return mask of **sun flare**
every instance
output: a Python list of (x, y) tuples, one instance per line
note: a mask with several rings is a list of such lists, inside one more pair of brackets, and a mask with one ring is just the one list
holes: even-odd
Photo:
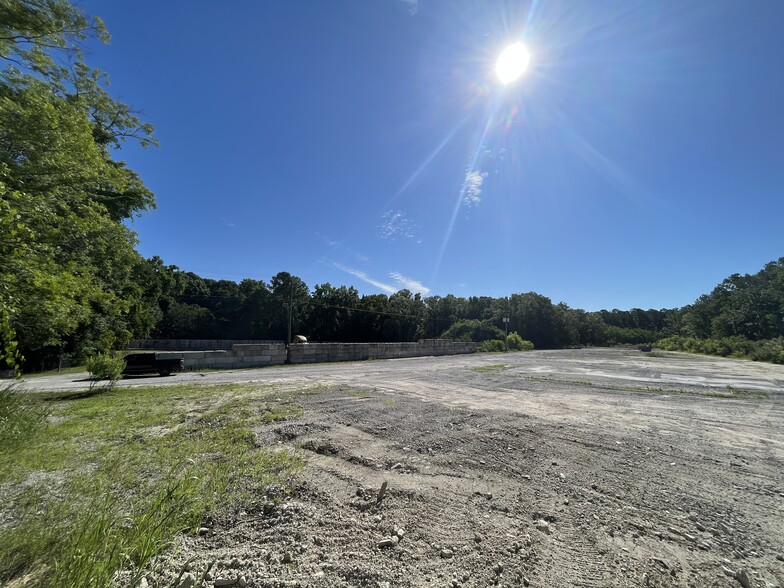
[(512, 83), (522, 75), (526, 70), (529, 64), (530, 56), (525, 46), (520, 42), (508, 46), (502, 51), (497, 60), (495, 67), (496, 74), (500, 82), (505, 85)]

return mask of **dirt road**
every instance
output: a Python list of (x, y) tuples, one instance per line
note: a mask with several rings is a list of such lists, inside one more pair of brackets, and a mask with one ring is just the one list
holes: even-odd
[[(784, 366), (674, 354), (644, 354), (636, 351), (595, 349), (382, 361), (184, 375), (143, 384), (192, 380), (273, 382), (288, 390), (321, 384), (319, 391), (297, 397), (305, 413), (297, 420), (265, 426), (258, 431), (259, 443), (300, 451), (308, 462), (292, 495), (260, 512), (237, 512), (214, 524), (204, 535), (188, 538), (163, 575), (171, 575), (190, 557), (196, 557), (196, 575), (208, 561), (219, 560), (208, 586), (232, 581), (250, 586), (537, 586), (622, 586), (759, 587), (784, 586)], [(71, 385), (66, 377), (59, 381), (30, 380), (26, 388)], [(386, 494), (378, 501), (379, 489), (386, 483)]]

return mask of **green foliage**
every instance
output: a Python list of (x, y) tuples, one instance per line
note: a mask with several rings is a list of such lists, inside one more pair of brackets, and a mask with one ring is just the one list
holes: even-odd
[(442, 333), (441, 338), (462, 341), (467, 341), (480, 342), (504, 337), (504, 332), (490, 321), (486, 320), (467, 319), (458, 321), (448, 329)]
[(482, 342), (477, 349), (481, 352), (506, 352), (506, 347), (505, 342), (501, 339), (492, 339)]
[(735, 274), (727, 278), (710, 293), (702, 296), (693, 304), (685, 308), (683, 319), (685, 333), (701, 339), (718, 339), (730, 337), (742, 337), (749, 340), (770, 340), (784, 336), (784, 257), (765, 265), (761, 271), (753, 275), (743, 275)]
[(108, 380), (110, 386), (112, 385), (122, 377), (122, 373), (126, 365), (125, 359), (119, 355), (111, 353), (102, 353), (88, 358), (85, 365), (92, 379), (97, 381)]
[(31, 400), (29, 395), (16, 391), (13, 386), (0, 386), (0, 453), (11, 452), (21, 443), (32, 437), (45, 421), (47, 412), (41, 404)]
[(104, 73), (90, 68), (82, 61), (81, 44), (90, 37), (105, 41), (109, 38), (100, 20), (86, 16), (66, 0), (0, 0), (0, 62), (6, 65), (0, 72), (0, 289), (2, 359), (13, 366), (22, 358), (38, 367), (48, 359), (69, 351), (78, 358), (111, 346), (120, 347), (133, 335), (148, 335), (157, 317), (150, 310), (139, 273), (141, 259), (135, 250), (136, 238), (121, 222), (155, 205), (153, 196), (135, 173), (113, 158), (114, 151), (129, 138), (143, 145), (154, 144), (151, 126), (138, 120), (128, 106), (111, 98), (106, 91), (108, 82)]
[[(295, 417), (297, 409), (277, 391), (237, 386), (189, 386), (138, 388), (129, 393), (116, 392), (50, 403), (54, 422), (9, 452), (0, 443), (0, 484), (4, 489), (5, 507), (15, 514), (12, 522), (4, 528), (0, 551), (0, 584), (5, 585), (29, 574), (32, 578), (27, 585), (46, 588), (122, 585), (136, 586), (150, 560), (170, 547), (176, 534), (196, 528), (219, 509), (249, 509), (288, 489), (287, 480), (302, 464), (297, 455), (257, 448), (254, 429), (269, 421)], [(28, 483), (40, 477), (41, 484)]]
[(609, 345), (630, 344), (632, 345), (649, 343), (659, 338), (654, 331), (638, 328), (607, 326), (604, 332), (605, 343)]
[(699, 339), (695, 337), (686, 337), (677, 335), (660, 340), (656, 343), (656, 347), (666, 351), (683, 351), (694, 353), (742, 358), (748, 358), (758, 361), (784, 364), (784, 337), (768, 340), (753, 341), (740, 336), (726, 337), (715, 339)]
[(506, 341), (507, 348), (511, 351), (529, 351), (534, 349), (534, 345), (531, 341), (525, 340), (516, 332), (512, 332), (507, 336)]

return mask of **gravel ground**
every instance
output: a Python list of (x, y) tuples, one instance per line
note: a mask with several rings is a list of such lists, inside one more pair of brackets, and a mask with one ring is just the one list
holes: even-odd
[[(595, 586), (784, 587), (784, 366), (670, 353), (646, 354), (631, 350), (585, 349), (301, 366), (126, 380), (121, 385), (222, 381), (278, 383), (285, 390), (321, 384), (319, 391), (297, 397), (305, 413), (298, 419), (259, 428), (258, 442), (301, 452), (308, 464), (295, 482), (295, 492), (252, 512), (231, 512), (183, 541), (178, 551), (149, 578), (149, 585), (169, 585), (184, 567), (192, 567), (183, 585), (204, 576), (207, 563), (215, 561), (205, 586), (399, 587), (410, 586)], [(31, 379), (21, 384), (27, 391), (85, 386), (72, 376)]]

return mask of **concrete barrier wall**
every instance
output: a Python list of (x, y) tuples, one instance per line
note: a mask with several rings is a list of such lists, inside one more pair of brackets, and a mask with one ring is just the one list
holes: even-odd
[[(365, 360), (370, 359), (386, 359), (427, 356), (450, 355), (472, 353), (476, 351), (477, 344), (442, 340), (422, 340), (418, 342), (394, 343), (321, 343), (293, 344), (289, 346), (288, 353), (284, 343), (233, 343), (226, 349), (193, 349), (208, 340), (195, 340), (190, 342), (185, 340), (156, 340), (168, 342), (152, 349), (177, 351), (182, 353), (186, 369), (214, 368), (219, 369), (234, 369), (280, 365), (288, 361), (293, 364), (316, 363)], [(174, 341), (183, 343), (177, 350)]]
[(477, 344), (433, 339), (416, 342), (394, 343), (322, 343), (294, 344), (289, 347), (289, 363), (295, 364), (352, 361), (371, 359), (387, 359), (426, 356), (449, 355), (472, 353), (476, 352)]
[(282, 344), (285, 342), (278, 340), (233, 340), (211, 339), (132, 339), (129, 345), (129, 349), (147, 349), (181, 351), (229, 350), (235, 345), (246, 344)]
[(271, 365), (280, 365), (285, 363), (287, 356), (285, 344), (281, 343), (273, 344), (234, 344), (230, 350), (215, 350), (193, 351), (183, 350), (183, 356), (186, 369), (213, 368), (234, 369), (256, 367), (265, 367)]

